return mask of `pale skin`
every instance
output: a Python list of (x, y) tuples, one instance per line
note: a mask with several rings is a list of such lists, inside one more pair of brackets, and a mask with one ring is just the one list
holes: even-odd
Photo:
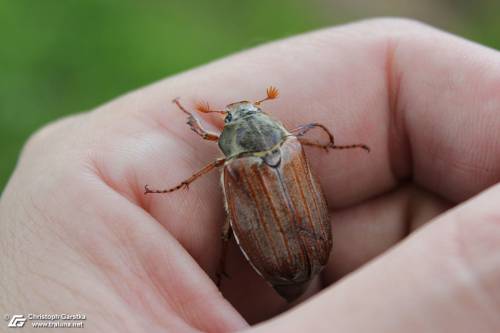
[[(37, 132), (25, 146), (18, 165), (0, 199), (0, 313), (86, 313), (86, 327), (93, 332), (189, 332), (193, 331), (304, 332), (496, 332), (500, 330), (500, 189), (496, 184), (500, 179), (500, 53), (410, 20), (372, 20), (325, 30), (265, 45), (165, 80), (115, 100), (92, 111), (58, 121)], [(185, 189), (162, 195), (144, 195), (144, 183), (167, 189), (222, 155), (214, 142), (203, 140), (185, 125), (186, 117), (171, 101), (180, 95), (188, 106), (201, 98), (218, 108), (243, 99), (258, 100), (268, 85), (279, 86), (281, 94), (275, 101), (266, 101), (261, 107), (290, 128), (317, 121), (332, 130), (337, 144), (366, 143), (372, 149), (369, 155), (358, 149), (326, 152), (320, 149), (306, 148), (313, 172), (318, 176), (330, 207), (334, 242), (330, 263), (305, 297), (319, 294), (278, 317), (287, 307), (284, 301), (254, 273), (233, 242), (229, 245), (226, 270), (230, 278), (221, 280), (222, 295), (213, 282), (220, 258), (224, 214), (217, 172), (212, 171)], [(219, 114), (203, 115), (204, 126), (214, 133), (222, 123)], [(325, 139), (315, 129), (305, 136)]]

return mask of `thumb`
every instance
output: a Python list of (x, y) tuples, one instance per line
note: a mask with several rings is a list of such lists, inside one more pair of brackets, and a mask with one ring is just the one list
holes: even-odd
[(254, 332), (433, 332), (500, 332), (500, 185), (497, 185), (440, 216), (394, 248), (349, 276), (310, 301), (279, 317), (254, 328)]

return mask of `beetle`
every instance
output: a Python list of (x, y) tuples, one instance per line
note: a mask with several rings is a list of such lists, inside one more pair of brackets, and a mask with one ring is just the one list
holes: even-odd
[[(217, 113), (225, 115), (223, 131), (219, 134), (204, 129), (196, 117), (180, 103), (179, 98), (173, 100), (177, 107), (189, 117), (187, 123), (193, 131), (206, 140), (216, 141), (224, 156), (207, 165), (176, 186), (161, 190), (154, 190), (145, 185), (145, 193), (169, 193), (184, 188), (203, 175), (216, 168), (223, 167), (221, 181), (227, 218), (222, 230), (223, 248), (220, 266), (223, 273), (225, 252), (231, 231), (242, 252), (256, 272), (260, 275), (284, 298), (290, 302), (302, 295), (312, 280), (326, 265), (332, 248), (332, 235), (326, 200), (318, 182), (312, 173), (303, 148), (304, 145), (327, 149), (345, 149), (360, 148), (370, 151), (366, 144), (335, 145), (333, 136), (328, 128), (319, 123), (311, 123), (289, 130), (262, 110), (261, 103), (278, 97), (278, 90), (272, 86), (267, 89), (267, 97), (256, 102), (244, 101), (229, 104), (222, 110), (212, 110), (208, 104), (198, 104), (196, 109), (203, 113)], [(320, 128), (328, 135), (329, 141), (323, 144), (302, 137), (312, 128)]]

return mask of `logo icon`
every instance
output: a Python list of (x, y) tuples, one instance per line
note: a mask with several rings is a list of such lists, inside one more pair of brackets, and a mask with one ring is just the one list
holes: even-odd
[(27, 319), (24, 315), (13, 315), (11, 319), (8, 324), (8, 327), (23, 327)]

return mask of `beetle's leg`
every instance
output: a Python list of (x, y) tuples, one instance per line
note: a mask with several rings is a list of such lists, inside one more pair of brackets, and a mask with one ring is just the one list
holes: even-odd
[(264, 102), (268, 100), (276, 99), (278, 97), (279, 93), (278, 89), (276, 87), (272, 86), (271, 86), (267, 88), (266, 93), (267, 97), (263, 99), (255, 102), (254, 104), (257, 105), (259, 105)]
[[(327, 127), (319, 123), (311, 123), (309, 124), (305, 124), (291, 130), (290, 132), (295, 134), (296, 137), (298, 137), (300, 142), (305, 145), (313, 146), (321, 148), (328, 150), (329, 149), (345, 149), (360, 148), (364, 149), (369, 152), (370, 148), (367, 145), (363, 144), (339, 145), (334, 145), (334, 138), (333, 134), (329, 131)], [(305, 139), (300, 137), (305, 135), (308, 131), (315, 128), (319, 128), (323, 130), (327, 134), (329, 138), (329, 143), (323, 144)]]
[(222, 247), (221, 254), (219, 262), (219, 266), (216, 272), (216, 284), (219, 288), (221, 282), (222, 276), (228, 278), (229, 276), (225, 270), (227, 253), (228, 245), (230, 239), (231, 233), (231, 228), (230, 223), (228, 217), (223, 226), (221, 235), (222, 243)]
[(178, 98), (177, 98), (172, 101), (179, 107), (180, 110), (188, 115), (188, 119), (187, 123), (193, 131), (201, 137), (206, 140), (213, 141), (218, 141), (219, 137), (217, 134), (206, 130), (202, 127), (198, 119), (195, 118), (191, 112), (187, 111), (187, 109), (180, 103)]
[(187, 179), (183, 181), (178, 185), (168, 189), (158, 190), (151, 189), (145, 184), (145, 190), (144, 194), (155, 193), (167, 193), (175, 191), (183, 187), (188, 188), (191, 183), (200, 177), (214, 169), (214, 168), (222, 166), (226, 160), (226, 158), (220, 158), (207, 165)]
[(342, 145), (333, 145), (331, 142), (324, 144), (306, 139), (302, 138), (299, 138), (299, 140), (303, 145), (312, 146), (324, 149), (328, 152), (328, 149), (344, 149), (361, 148), (367, 151), (368, 152), (370, 152), (370, 148), (367, 145), (363, 144)]

